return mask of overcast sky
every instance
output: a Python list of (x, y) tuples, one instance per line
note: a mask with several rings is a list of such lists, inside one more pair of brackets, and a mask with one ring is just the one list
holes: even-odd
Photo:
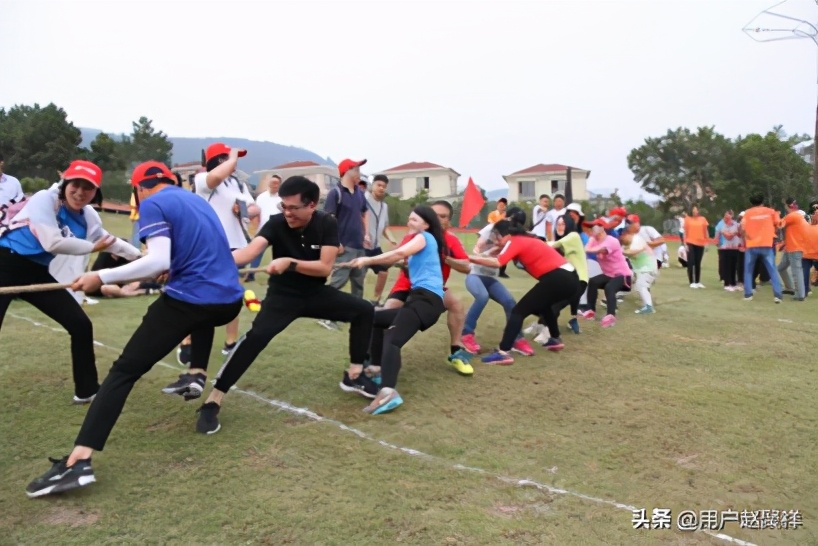
[[(337, 162), (346, 157), (370, 159), (365, 173), (412, 161), (429, 161), (450, 167), (489, 190), (505, 186), (501, 176), (540, 163), (560, 163), (591, 170), (589, 189), (616, 188), (627, 198), (641, 194), (627, 166), (627, 153), (648, 138), (679, 126), (713, 125), (726, 136), (766, 131), (780, 123), (787, 132), (813, 133), (816, 102), (816, 46), (810, 39), (758, 44), (741, 30), (760, 11), (775, 4), (774, 0), (685, 0), (399, 1), (241, 1), (161, 0), (74, 1), (0, 0), (0, 49), (3, 61), (0, 106), (54, 102), (65, 109), (75, 125), (129, 133), (131, 121), (143, 115), (153, 119), (156, 127), (173, 136), (234, 136), (304, 147)], [(781, 10), (818, 20), (818, 10), (812, 0), (789, 0)], [(760, 26), (790, 28), (794, 23), (766, 17)]]

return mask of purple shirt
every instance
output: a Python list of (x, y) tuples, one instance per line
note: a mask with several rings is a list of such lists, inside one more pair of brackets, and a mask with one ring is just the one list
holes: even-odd
[(340, 183), (328, 192), (324, 207), (325, 211), (335, 216), (338, 227), (338, 236), (340, 244), (347, 248), (358, 249), (364, 249), (364, 237), (363, 216), (367, 211), (366, 201), (364, 192), (357, 187), (351, 192)]

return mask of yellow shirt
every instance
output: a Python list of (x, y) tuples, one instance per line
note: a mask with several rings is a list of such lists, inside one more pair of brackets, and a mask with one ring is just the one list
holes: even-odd
[(129, 218), (131, 221), (135, 221), (139, 220), (138, 208), (136, 204), (135, 196), (132, 194), (130, 198), (130, 205), (131, 209)]

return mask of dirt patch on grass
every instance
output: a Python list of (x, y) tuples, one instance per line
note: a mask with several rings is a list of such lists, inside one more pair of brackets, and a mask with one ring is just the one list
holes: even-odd
[(99, 513), (91, 511), (86, 511), (81, 509), (62, 506), (57, 506), (50, 509), (43, 517), (43, 524), (59, 526), (66, 525), (73, 527), (78, 527), (90, 525), (97, 523), (101, 517)]

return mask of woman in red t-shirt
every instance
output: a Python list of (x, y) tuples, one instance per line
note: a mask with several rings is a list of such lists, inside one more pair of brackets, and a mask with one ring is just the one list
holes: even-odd
[(561, 340), (556, 316), (552, 308), (555, 304), (569, 300), (578, 290), (579, 280), (574, 268), (555, 250), (535, 236), (525, 232), (525, 212), (516, 210), (514, 214), (509, 214), (506, 220), (501, 220), (495, 224), (492, 234), (494, 241), (502, 250), (497, 257), (469, 256), (471, 263), (492, 267), (500, 267), (515, 259), (521, 264), (528, 273), (538, 281), (518, 302), (513, 308), (506, 324), (498, 350), (482, 359), (484, 363), (490, 364), (509, 365), (514, 361), (510, 351), (526, 317), (533, 315), (542, 317), (552, 336), (543, 346), (555, 352), (565, 347)]

